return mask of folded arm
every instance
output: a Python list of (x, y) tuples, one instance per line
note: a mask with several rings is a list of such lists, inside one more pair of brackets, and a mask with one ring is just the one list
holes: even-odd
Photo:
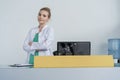
[(50, 29), (47, 33), (47, 34), (46, 38), (47, 36), (46, 40), (43, 41), (43, 40), (39, 42), (32, 42), (30, 49), (32, 50), (45, 51), (51, 48), (54, 40), (54, 34), (53, 29)]

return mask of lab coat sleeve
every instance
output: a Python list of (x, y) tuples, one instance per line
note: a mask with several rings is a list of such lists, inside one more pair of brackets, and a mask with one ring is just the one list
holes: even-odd
[(27, 35), (24, 41), (23, 48), (27, 53), (31, 53), (29, 52), (34, 53), (34, 51), (35, 50), (31, 49), (31, 45), (30, 47), (28, 43), (32, 40), (30, 40), (31, 38), (30, 33), (31, 35), (32, 28)]
[(53, 28), (50, 28), (46, 34), (47, 34), (47, 37), (45, 41), (35, 42), (32, 43), (31, 49), (43, 51), (47, 50), (51, 48), (52, 48), (53, 43), (54, 39), (54, 33)]

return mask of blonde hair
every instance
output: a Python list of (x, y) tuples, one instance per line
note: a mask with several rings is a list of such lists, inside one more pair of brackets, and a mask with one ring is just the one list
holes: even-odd
[(48, 18), (52, 17), (51, 16), (51, 13), (50, 8), (46, 7), (44, 7), (40, 9), (40, 11), (44, 10), (48, 12)]

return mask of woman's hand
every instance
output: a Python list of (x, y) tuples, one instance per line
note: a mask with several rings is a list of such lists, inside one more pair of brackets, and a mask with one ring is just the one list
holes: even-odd
[(29, 44), (28, 42), (29, 46), (31, 46), (33, 42), (29, 42)]

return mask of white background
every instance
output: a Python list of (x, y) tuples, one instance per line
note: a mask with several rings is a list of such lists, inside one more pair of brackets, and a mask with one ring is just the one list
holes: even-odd
[(26, 53), (22, 48), (25, 37), (30, 29), (38, 25), (37, 19), (37, 15), (39, 11), (39, 9), (46, 6), (51, 8), (52, 16), (49, 25), (53, 27), (55, 32), (55, 40), (54, 44), (53, 49), (56, 50), (56, 45), (57, 41), (90, 41), (92, 45), (91, 46), (91, 54), (100, 54), (100, 55), (104, 54), (108, 54), (107, 47), (108, 39), (113, 38), (120, 38), (120, 0), (0, 0), (0, 64), (9, 64), (20, 63), (24, 63), (26, 59)]

